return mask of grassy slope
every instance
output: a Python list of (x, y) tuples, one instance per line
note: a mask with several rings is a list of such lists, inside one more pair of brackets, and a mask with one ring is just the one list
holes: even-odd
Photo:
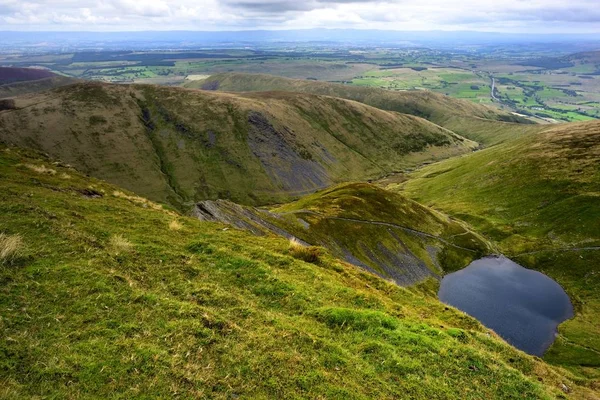
[(236, 230), (183, 217), (104, 183), (81, 175), (71, 169), (51, 164), (48, 160), (14, 150), (0, 149), (0, 232), (22, 235), (26, 248), (16, 264), (0, 266), (0, 332), (0, 398), (146, 398), (150, 397), (207, 398), (427, 398), (560, 398), (562, 383), (570, 387), (575, 398), (595, 398), (583, 381), (572, 381), (560, 371), (503, 343), (470, 318), (416, 291), (405, 290), (323, 254), (317, 266), (289, 257), (286, 242), (275, 237), (257, 238)]
[(76, 79), (60, 76), (55, 76), (31, 81), (19, 82), (2, 85), (0, 85), (0, 99), (10, 97), (20, 96), (25, 94), (41, 92), (75, 83)]
[(380, 89), (305, 80), (290, 79), (260, 74), (227, 73), (213, 75), (205, 80), (190, 82), (186, 87), (240, 92), (277, 90), (309, 93), (332, 96), (358, 101), (381, 109), (419, 116), (452, 130), (461, 135), (485, 145), (495, 144), (515, 135), (540, 130), (534, 125), (510, 123), (524, 121), (514, 115), (489, 107), (427, 91), (392, 91)]
[[(328, 249), (336, 256), (404, 286), (425, 282), (430, 278), (438, 278), (446, 271), (453, 271), (464, 267), (474, 260), (493, 251), (490, 244), (468, 229), (465, 225), (427, 208), (403, 196), (366, 183), (346, 183), (303, 197), (295, 202), (267, 210), (241, 206), (225, 201), (199, 203), (194, 211), (201, 219), (223, 222), (261, 234), (268, 232), (299, 239), (309, 244), (322, 246)], [(437, 287), (437, 282), (430, 282)]]
[(16, 145), (33, 147), (72, 164), (84, 172), (120, 185), (152, 199), (183, 207), (198, 199), (228, 198), (238, 202), (255, 204), (283, 201), (341, 181), (368, 179), (428, 160), (439, 159), (470, 151), (475, 144), (425, 120), (411, 116), (387, 112), (355, 102), (314, 95), (277, 93), (237, 95), (141, 85), (130, 86), (87, 83), (60, 88), (46, 93), (17, 98), (16, 105), (19, 109), (0, 112), (0, 140)]
[[(297, 201), (272, 210), (273, 212), (287, 214), (307, 221), (311, 226), (307, 229), (294, 229), (297, 236), (307, 241), (328, 244), (333, 248), (339, 247), (348, 249), (362, 261), (377, 272), (382, 273), (369, 259), (372, 252), (386, 254), (381, 249), (381, 245), (393, 254), (412, 253), (425, 263), (435, 274), (462, 268), (481, 255), (491, 253), (491, 246), (463, 225), (398, 194), (383, 190), (373, 185), (358, 183), (341, 185), (304, 197)], [(441, 238), (444, 242), (390, 226), (371, 224), (379, 222), (403, 227)], [(468, 250), (461, 249), (452, 245), (463, 247)]]
[[(429, 166), (416, 172), (404, 186), (404, 192), (419, 201), (469, 222), (487, 237), (497, 243), (503, 252), (526, 266), (540, 270), (557, 280), (567, 291), (576, 304), (577, 317), (560, 326), (561, 336), (547, 354), (546, 359), (559, 363), (600, 367), (600, 248), (600, 168), (600, 122), (554, 126), (537, 135), (526, 137), (466, 156)], [(597, 371), (588, 369), (588, 373), (598, 375)]]

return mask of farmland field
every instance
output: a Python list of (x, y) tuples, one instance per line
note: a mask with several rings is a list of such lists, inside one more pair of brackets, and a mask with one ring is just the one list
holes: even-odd
[[(503, 49), (480, 51), (443, 51), (424, 48), (366, 48), (314, 47), (303, 46), (251, 49), (208, 49), (196, 51), (127, 51), (101, 51), (64, 54), (0, 54), (0, 66), (30, 67), (46, 68), (63, 76), (114, 83), (143, 83), (178, 86), (219, 73), (228, 72), (263, 73), (293, 78), (326, 81), (398, 91), (409, 90), (428, 90), (477, 103), (486, 104), (527, 116), (537, 122), (548, 123), (582, 121), (600, 118), (600, 57), (598, 52), (584, 53), (548, 58), (544, 49), (533, 51), (525, 47), (507, 50)], [(495, 90), (492, 96), (492, 82)]]

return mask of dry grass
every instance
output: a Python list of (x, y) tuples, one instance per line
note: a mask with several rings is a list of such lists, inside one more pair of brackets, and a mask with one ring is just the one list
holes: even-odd
[(25, 164), (26, 167), (38, 173), (43, 174), (56, 175), (57, 171), (51, 168), (49, 168), (43, 165)]
[(168, 225), (170, 230), (177, 231), (181, 230), (184, 227), (176, 220), (172, 220)]
[(146, 208), (150, 208), (154, 210), (161, 211), (165, 212), (169, 214), (176, 215), (172, 211), (164, 209), (162, 205), (153, 202), (145, 198), (133, 195), (129, 195), (120, 191), (115, 190), (112, 194), (115, 197), (122, 198), (127, 200), (131, 202)]
[(13, 263), (17, 259), (22, 255), (23, 247), (23, 243), (22, 239), (20, 235), (8, 235), (0, 232), (0, 265), (4, 265)]
[(120, 234), (116, 234), (110, 237), (109, 246), (116, 254), (129, 252), (133, 248), (133, 244)]
[(289, 251), (291, 255), (295, 258), (300, 259), (307, 262), (314, 263), (319, 262), (320, 252), (320, 248), (313, 246), (306, 246), (299, 242), (296, 238), (291, 238), (289, 245)]

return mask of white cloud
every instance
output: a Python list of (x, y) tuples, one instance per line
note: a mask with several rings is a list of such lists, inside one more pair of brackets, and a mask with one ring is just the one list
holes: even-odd
[(597, 0), (503, 0), (463, 0), (459, 3), (441, 0), (211, 0), (25, 0), (0, 0), (0, 30), (201, 30), (309, 28), (314, 27), (341, 27), (410, 30), (480, 30), (542, 32), (600, 32), (600, 9), (597, 5)]

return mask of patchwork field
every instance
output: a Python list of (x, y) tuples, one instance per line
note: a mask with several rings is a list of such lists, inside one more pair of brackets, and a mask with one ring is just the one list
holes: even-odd
[[(513, 49), (499, 49), (493, 53), (472, 51), (445, 51), (422, 48), (332, 48), (306, 45), (289, 48), (283, 47), (264, 47), (260, 49), (207, 49), (200, 51), (140, 51), (136, 52), (106, 51), (40, 55), (20, 54), (0, 55), (0, 65), (42, 67), (70, 77), (114, 83), (145, 83), (174, 86), (185, 85), (201, 76), (232, 72), (269, 74), (283, 77), (343, 83), (351, 85), (396, 91), (411, 90), (427, 90), (525, 115), (537, 122), (548, 123), (582, 121), (600, 118), (600, 63), (595, 52), (549, 57), (544, 49), (532, 50), (524, 46)], [(491, 87), (495, 79), (494, 95)]]

